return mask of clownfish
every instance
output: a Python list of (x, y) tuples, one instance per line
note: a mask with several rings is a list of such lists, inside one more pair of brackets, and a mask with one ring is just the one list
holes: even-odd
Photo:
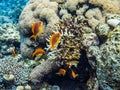
[(32, 58), (35, 58), (33, 57), (39, 54), (41, 54), (41, 55), (45, 53), (45, 51), (41, 48), (39, 48), (35, 50), (32, 55)]
[(32, 24), (32, 31), (33, 35), (29, 37), (32, 38), (36, 41), (36, 38), (44, 31), (43, 28), (43, 23), (41, 22), (36, 22)]
[(60, 75), (64, 76), (66, 74), (66, 70), (62, 68), (60, 69), (59, 70), (56, 74), (62, 76)]
[(58, 46), (60, 39), (61, 39), (60, 34), (58, 31), (57, 33), (53, 34), (52, 35), (49, 42), (50, 46), (50, 50), (54, 50), (55, 47)]

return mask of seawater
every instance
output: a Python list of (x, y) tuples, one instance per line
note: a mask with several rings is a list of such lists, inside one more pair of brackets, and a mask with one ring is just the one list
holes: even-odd
[(29, 0), (0, 0), (0, 24), (7, 23), (17, 23), (19, 18), (19, 16), (23, 9), (26, 4)]

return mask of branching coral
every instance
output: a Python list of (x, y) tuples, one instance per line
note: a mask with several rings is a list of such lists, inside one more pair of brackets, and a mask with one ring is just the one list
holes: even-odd
[(13, 57), (8, 56), (8, 57), (3, 58), (5, 59), (0, 59), (0, 76), (1, 74), (0, 78), (3, 79), (3, 76), (6, 75), (14, 75), (14, 84), (17, 84), (15, 85), (26, 83), (28, 79), (28, 68), (23, 65), (23, 62), (19, 62), (17, 61), (21, 59), (20, 58), (18, 55), (18, 60)]

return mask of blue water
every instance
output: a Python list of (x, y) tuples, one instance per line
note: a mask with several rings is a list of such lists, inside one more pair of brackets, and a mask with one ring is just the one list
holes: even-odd
[(7, 23), (17, 23), (18, 21), (19, 16), (23, 9), (26, 4), (29, 0), (0, 0), (0, 24)]

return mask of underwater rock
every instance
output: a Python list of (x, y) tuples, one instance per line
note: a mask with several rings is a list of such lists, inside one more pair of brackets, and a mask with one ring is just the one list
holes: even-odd
[(30, 75), (30, 79), (33, 83), (37, 83), (40, 82), (41, 84), (43, 77), (44, 79), (44, 75), (46, 75), (54, 70), (58, 69), (60, 66), (59, 64), (56, 64), (60, 62), (58, 61), (56, 62), (55, 60), (47, 60), (41, 64), (37, 66), (31, 71)]

